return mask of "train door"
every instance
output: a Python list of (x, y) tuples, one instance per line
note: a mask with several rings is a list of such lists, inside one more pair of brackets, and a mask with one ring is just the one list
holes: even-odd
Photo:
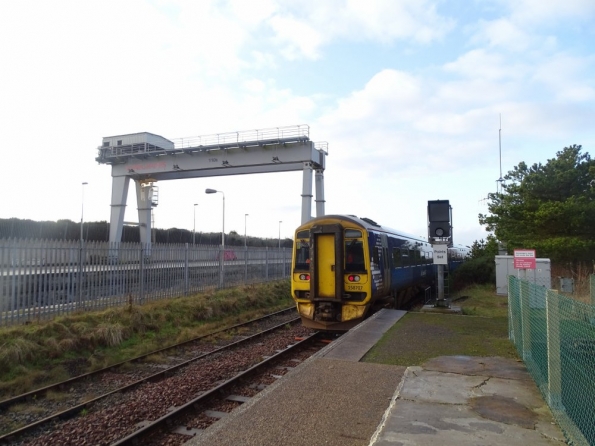
[(384, 280), (383, 278), (384, 292), (388, 293), (391, 288), (391, 267), (388, 248), (388, 238), (386, 234), (381, 234), (382, 256), (382, 265)]
[(342, 226), (335, 224), (333, 225), (325, 225), (313, 226), (311, 229), (312, 250), (311, 254), (311, 296), (315, 299), (340, 299), (342, 286), (343, 267), (340, 259), (342, 258), (343, 241)]

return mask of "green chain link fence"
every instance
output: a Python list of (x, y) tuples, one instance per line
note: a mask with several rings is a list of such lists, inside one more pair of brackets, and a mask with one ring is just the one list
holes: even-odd
[(595, 278), (591, 276), (591, 304), (582, 303), (556, 292), (509, 275), (508, 301), (509, 305), (509, 336), (530, 372), (563, 432), (569, 444), (576, 445), (595, 445)]

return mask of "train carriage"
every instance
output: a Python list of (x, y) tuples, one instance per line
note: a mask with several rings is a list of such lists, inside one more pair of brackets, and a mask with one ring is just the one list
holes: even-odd
[(345, 331), (362, 321), (373, 307), (389, 303), (397, 308), (410, 300), (419, 288), (431, 285), (436, 277), (432, 256), (432, 247), (426, 240), (380, 226), (372, 220), (348, 215), (329, 215), (316, 218), (302, 225), (296, 230), (292, 266), (292, 295), (304, 325), (316, 329), (334, 331)]

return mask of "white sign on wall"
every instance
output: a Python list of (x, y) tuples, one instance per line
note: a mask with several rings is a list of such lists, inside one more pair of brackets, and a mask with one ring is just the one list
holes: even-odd
[(437, 245), (432, 245), (433, 249), (433, 263), (436, 264), (441, 265), (439, 264), (446, 265), (447, 263), (447, 250), (448, 248), (446, 244), (435, 244)]

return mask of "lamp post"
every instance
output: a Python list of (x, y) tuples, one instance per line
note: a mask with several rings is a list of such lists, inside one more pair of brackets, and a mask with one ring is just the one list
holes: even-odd
[(207, 188), (204, 192), (208, 194), (218, 193), (222, 193), (223, 199), (223, 216), (222, 220), (223, 224), (222, 229), (222, 240), (221, 243), (223, 251), (225, 246), (224, 241), (225, 221), (225, 197), (223, 192), (221, 191), (216, 190)]
[(85, 186), (89, 183), (85, 182), (82, 182), (82, 191), (81, 210), (81, 215), (80, 234), (80, 239), (81, 245), (83, 242), (83, 232), (84, 212), (84, 194)]
[(195, 232), (196, 214), (196, 206), (199, 205), (195, 203), (194, 206), (194, 213), (193, 230), (193, 245), (195, 245)]
[(278, 246), (280, 251), (281, 237), (281, 232), (280, 234), (281, 229), (281, 225), (282, 221), (279, 221), (279, 244)]
[(247, 247), (247, 237), (246, 226), (247, 216), (249, 216), (249, 214), (245, 214), (245, 238), (244, 236), (245, 240), (245, 250)]

